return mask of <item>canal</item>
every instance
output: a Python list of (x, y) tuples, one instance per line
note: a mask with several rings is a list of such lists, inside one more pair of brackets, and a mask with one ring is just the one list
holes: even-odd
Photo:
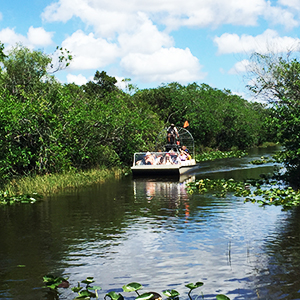
[(272, 172), (274, 165), (270, 163), (266, 165), (255, 165), (248, 163), (263, 156), (270, 156), (276, 149), (252, 149), (247, 157), (218, 160), (213, 162), (204, 162), (194, 174), (179, 179), (161, 178), (148, 178), (134, 179), (129, 176), (119, 179), (50, 197), (33, 205), (25, 205), (0, 207), (0, 299), (73, 299), (77, 294), (68, 289), (59, 289), (60, 295), (56, 296), (43, 287), (42, 277), (47, 274), (69, 277), (70, 286), (77, 286), (77, 282), (89, 276), (94, 277), (95, 285), (103, 287), (98, 296), (102, 299), (108, 291), (121, 292), (126, 299), (135, 299), (135, 293), (122, 293), (122, 286), (131, 282), (141, 283), (144, 287), (143, 292), (155, 291), (160, 293), (164, 290), (176, 289), (180, 294), (180, 299), (188, 299), (188, 290), (184, 284), (201, 281), (205, 284), (191, 293), (193, 298), (215, 299), (216, 294), (226, 294), (231, 299), (300, 299), (300, 233), (299, 210), (282, 211), (280, 207), (261, 207), (256, 204), (244, 203), (244, 199), (230, 195), (224, 198), (217, 198), (210, 194), (204, 195), (188, 195), (185, 188), (187, 182), (202, 178), (221, 178), (241, 180), (248, 178), (258, 178), (260, 174)]

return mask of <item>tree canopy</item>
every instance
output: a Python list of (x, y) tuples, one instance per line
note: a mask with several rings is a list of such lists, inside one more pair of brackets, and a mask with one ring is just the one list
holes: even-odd
[(300, 118), (300, 62), (296, 57), (292, 58), (289, 55), (285, 58), (272, 55), (263, 55), (256, 53), (253, 57), (255, 64), (255, 69), (253, 69), (255, 79), (252, 85), (249, 85), (250, 90), (258, 95), (262, 95), (268, 99), (271, 107), (271, 113), (268, 121), (272, 128), (275, 128), (279, 141), (284, 148), (281, 156), (287, 168), (287, 175), (297, 181), (300, 179)]
[(108, 75), (105, 71), (96, 71), (94, 79), (81, 87), (75, 84), (62, 84), (54, 78), (53, 72), (67, 66), (72, 57), (66, 49), (58, 48), (59, 53), (55, 55), (47, 55), (41, 51), (31, 50), (19, 44), (5, 55), (3, 44), (0, 48), (0, 58), (2, 65), (0, 76), (0, 176), (6, 178), (27, 174), (43, 174), (71, 169), (85, 169), (103, 165), (112, 166), (131, 163), (134, 152), (154, 150), (156, 137), (162, 129), (171, 123), (182, 126), (187, 119), (190, 125), (189, 129), (196, 141), (198, 147), (205, 146), (226, 149), (233, 147), (244, 148), (263, 142), (268, 138), (264, 119), (269, 115), (269, 111), (265, 106), (258, 103), (251, 103), (226, 90), (218, 90), (207, 85), (194, 83), (184, 86), (176, 82), (164, 85), (157, 88), (140, 90), (136, 88), (127, 93), (116, 86), (116, 78)]

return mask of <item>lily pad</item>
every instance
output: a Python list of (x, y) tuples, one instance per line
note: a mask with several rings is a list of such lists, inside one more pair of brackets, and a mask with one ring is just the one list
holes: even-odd
[(131, 282), (133, 283), (130, 283), (126, 285), (125, 285), (122, 287), (124, 292), (131, 292), (139, 290), (143, 288), (144, 287), (140, 284), (135, 282)]
[(226, 296), (227, 295), (220, 294), (216, 296), (216, 299), (219, 300), (229, 300), (231, 299)]
[(174, 298), (179, 296), (180, 295), (178, 291), (174, 290), (165, 290), (167, 291), (163, 291), (163, 293), (166, 297), (170, 298)]
[(142, 294), (137, 297), (136, 296), (136, 300), (148, 300), (152, 298), (153, 296), (153, 294), (151, 293), (144, 293)]
[(117, 293), (113, 291), (108, 293), (104, 296), (106, 297), (107, 296), (111, 298), (113, 300), (122, 300), (124, 299), (122, 295), (119, 293)]
[(185, 286), (190, 289), (192, 290), (197, 288), (201, 286), (203, 286), (204, 283), (202, 282), (197, 282), (194, 284), (195, 283), (190, 283), (186, 285)]

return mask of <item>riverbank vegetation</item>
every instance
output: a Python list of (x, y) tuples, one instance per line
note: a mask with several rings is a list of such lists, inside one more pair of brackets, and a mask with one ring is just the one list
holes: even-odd
[[(68, 66), (72, 59), (71, 54), (65, 49), (57, 48), (58, 55), (49, 56), (40, 51), (30, 50), (20, 44), (6, 53), (3, 44), (0, 48), (1, 67), (0, 72), (0, 176), (3, 184), (17, 178), (41, 175), (45, 178), (54, 178), (54, 174), (66, 174), (66, 172), (79, 172), (104, 167), (108, 168), (130, 166), (134, 151), (151, 151), (155, 149), (155, 141), (157, 134), (171, 122), (181, 127), (186, 119), (190, 123), (189, 130), (195, 138), (197, 149), (208, 147), (224, 150), (243, 149), (271, 140), (269, 125), (265, 121), (270, 115), (270, 110), (262, 104), (249, 102), (227, 90), (219, 90), (204, 84), (193, 83), (186, 86), (175, 83), (165, 84), (157, 88), (141, 90), (127, 82), (127, 88), (124, 92), (116, 86), (116, 79), (108, 75), (103, 71), (96, 71), (94, 79), (81, 86), (74, 84), (62, 84), (54, 77), (54, 73)], [(52, 57), (58, 57), (57, 61)]]
[(3, 185), (3, 190), (5, 191), (5, 195), (12, 197), (15, 195), (33, 195), (37, 194), (41, 196), (47, 196), (70, 189), (74, 189), (95, 184), (101, 183), (112, 178), (119, 178), (129, 172), (128, 168), (112, 168), (108, 169), (104, 167), (90, 170), (73, 170), (66, 172), (32, 176), (24, 176), (16, 178)]
[(249, 85), (249, 89), (257, 95), (264, 98), (268, 101), (270, 108), (270, 115), (267, 120), (274, 132), (275, 129), (278, 140), (283, 147), (283, 149), (278, 158), (282, 160), (286, 168), (285, 178), (289, 181), (299, 186), (300, 172), (300, 117), (300, 95), (299, 91), (300, 83), (300, 65), (298, 53), (289, 51), (286, 56), (275, 54), (270, 54), (266, 55), (257, 53), (253, 54), (252, 59), (251, 68), (252, 78), (254, 78)]

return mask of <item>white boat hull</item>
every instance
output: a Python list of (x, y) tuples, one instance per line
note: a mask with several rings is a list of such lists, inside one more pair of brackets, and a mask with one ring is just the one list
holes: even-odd
[(199, 167), (196, 163), (194, 159), (190, 159), (192, 160), (183, 161), (179, 164), (169, 165), (140, 165), (132, 166), (131, 168), (133, 176), (134, 175), (180, 175), (193, 171)]

